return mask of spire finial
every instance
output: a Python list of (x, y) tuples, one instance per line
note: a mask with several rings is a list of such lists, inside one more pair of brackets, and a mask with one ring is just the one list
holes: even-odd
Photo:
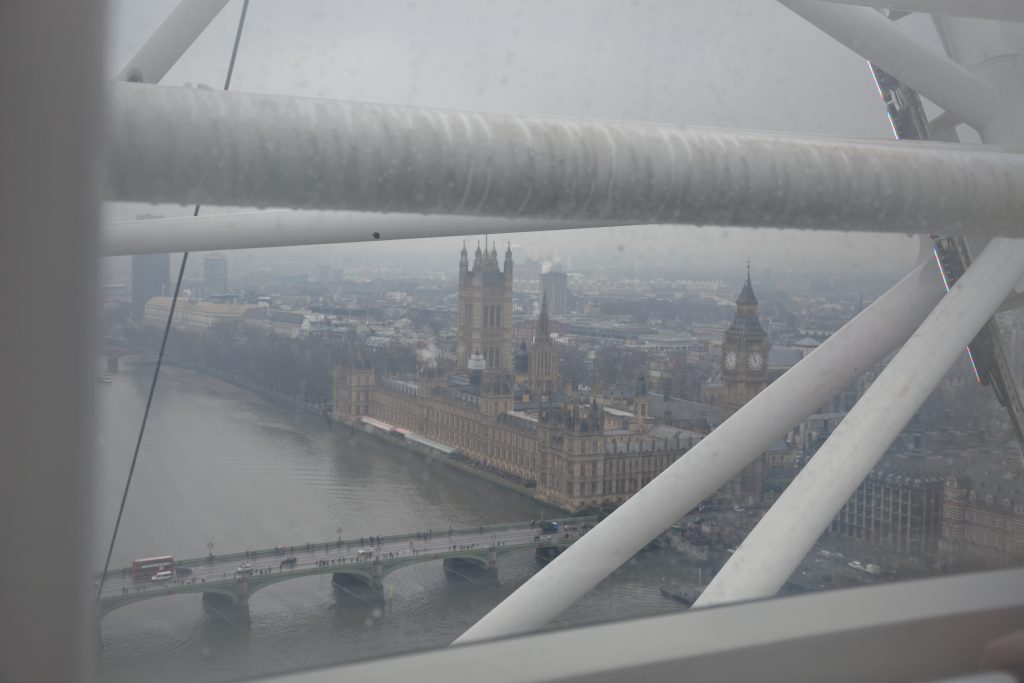
[(737, 305), (757, 305), (757, 300), (754, 294), (751, 280), (750, 265), (749, 259), (748, 257), (747, 270), (747, 277), (737, 300)]

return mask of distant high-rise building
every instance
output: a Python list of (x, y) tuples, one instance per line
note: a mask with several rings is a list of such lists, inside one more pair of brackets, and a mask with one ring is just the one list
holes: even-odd
[(488, 370), (512, 370), (512, 341), (511, 332), (513, 269), (511, 247), (506, 251), (503, 271), (499, 264), (496, 246), (481, 251), (478, 244), (471, 270), (465, 245), (460, 254), (458, 341), (458, 368), (467, 369), (471, 356), (481, 356)]
[(221, 254), (212, 254), (204, 258), (203, 263), (203, 292), (204, 296), (214, 296), (228, 294), (227, 275), (227, 260), (225, 256)]
[(152, 298), (170, 294), (170, 254), (144, 254), (132, 256), (131, 282), (132, 286), (132, 307), (131, 318), (136, 321), (140, 321), (144, 318), (146, 302)]
[(568, 309), (568, 295), (567, 276), (564, 272), (550, 271), (540, 275), (540, 287), (542, 299), (546, 300), (548, 312), (554, 315), (566, 313)]

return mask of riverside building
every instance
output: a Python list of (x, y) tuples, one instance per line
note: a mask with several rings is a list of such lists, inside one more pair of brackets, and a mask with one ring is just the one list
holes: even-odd
[[(477, 247), (472, 268), (464, 246), (460, 257), (458, 340), (455, 368), (443, 369), (431, 362), (422, 364), (415, 381), (378, 377), (371, 366), (355, 363), (339, 366), (334, 370), (334, 406), (336, 418), (354, 424), (366, 417), (408, 431), (451, 449), (454, 455), (525, 486), (539, 499), (570, 511), (623, 502), (688, 451), (704, 434), (660, 423), (650, 414), (647, 382), (643, 375), (638, 376), (626, 409), (608, 406), (601, 396), (569, 392), (558, 374), (557, 346), (550, 334), (549, 304), (544, 294), (533, 338), (527, 349), (528, 360), (513, 354), (511, 315), (513, 266), (511, 250), (506, 250), (503, 267), (499, 267), (497, 250)], [(766, 385), (767, 338), (757, 320), (757, 305), (749, 277), (737, 303), (736, 320), (724, 340), (723, 411), (730, 414)], [(757, 464), (715, 496), (719, 502), (752, 503), (759, 499), (763, 468)]]

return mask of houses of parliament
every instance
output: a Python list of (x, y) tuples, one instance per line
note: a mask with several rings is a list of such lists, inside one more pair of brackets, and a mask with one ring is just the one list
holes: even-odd
[[(527, 349), (513, 349), (512, 337), (513, 258), (509, 247), (501, 264), (496, 247), (477, 248), (471, 266), (465, 245), (460, 253), (457, 342), (454, 368), (423, 364), (415, 381), (377, 377), (372, 367), (356, 363), (334, 368), (334, 407), (336, 419), (353, 424), (365, 418), (382, 421), (443, 445), (459, 457), (529, 487), (538, 499), (570, 511), (623, 502), (693, 447), (704, 432), (659, 423), (649, 411), (651, 400), (643, 375), (637, 378), (630, 401), (610, 400), (569, 390), (559, 376), (557, 347), (549, 331), (548, 302), (543, 297), (533, 340)], [(757, 305), (749, 276), (738, 299), (735, 319), (723, 338), (722, 363), (721, 418), (726, 418), (767, 385), (769, 341), (758, 319)], [(760, 501), (762, 472), (759, 460), (715, 495), (722, 503), (739, 504)]]

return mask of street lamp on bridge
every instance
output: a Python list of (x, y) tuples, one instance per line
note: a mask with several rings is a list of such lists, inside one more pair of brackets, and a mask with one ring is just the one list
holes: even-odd
[(336, 530), (338, 537), (338, 545), (340, 548), (341, 542), (341, 535), (343, 531), (343, 529), (340, 525)]
[(208, 559), (213, 560), (214, 555), (213, 557), (212, 548), (214, 547), (214, 543), (211, 541), (207, 543), (208, 553)]

